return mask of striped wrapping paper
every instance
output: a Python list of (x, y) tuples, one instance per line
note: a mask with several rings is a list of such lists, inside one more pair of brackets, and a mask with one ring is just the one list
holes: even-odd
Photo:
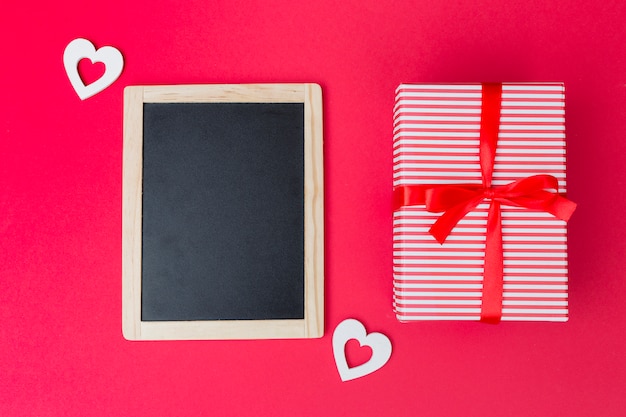
[[(459, 222), (442, 246), (427, 231), (440, 214), (427, 212), (423, 206), (403, 207), (394, 213), (393, 233), (394, 245), (394, 309), (399, 321), (430, 320), (480, 320), (483, 264), (488, 203), (483, 203)], [(418, 184), (482, 184), (479, 161), (479, 137), (482, 88), (480, 84), (442, 85), (402, 84), (397, 88), (394, 112), (394, 186)], [(504, 273), (504, 286), (502, 320), (567, 321), (567, 264), (566, 223), (547, 213), (502, 205), (502, 218)], [(562, 83), (505, 83), (503, 87), (499, 136), (492, 185), (497, 186), (536, 174), (550, 174), (558, 179), (561, 194), (566, 191), (564, 106), (564, 87)]]

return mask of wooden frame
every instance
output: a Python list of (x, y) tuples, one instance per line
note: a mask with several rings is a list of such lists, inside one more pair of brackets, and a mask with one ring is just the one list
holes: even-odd
[[(242, 85), (129, 86), (124, 90), (123, 196), (122, 241), (123, 252), (122, 265), (123, 300), (122, 305), (122, 324), (124, 337), (129, 340), (185, 340), (226, 339), (301, 338), (322, 337), (324, 330), (324, 230), (323, 142), (321, 90), (318, 84), (250, 84)], [(304, 241), (304, 319), (272, 320), (163, 321), (141, 321), (142, 203), (143, 103), (201, 103), (205, 102), (304, 103), (304, 194), (305, 198)]]

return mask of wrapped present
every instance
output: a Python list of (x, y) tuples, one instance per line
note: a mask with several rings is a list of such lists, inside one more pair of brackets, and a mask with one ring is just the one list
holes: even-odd
[(503, 320), (540, 321), (566, 321), (568, 317), (566, 224), (576, 205), (565, 198), (566, 184), (564, 108), (564, 87), (562, 83), (485, 83), (444, 85), (402, 84), (397, 88), (394, 112), (394, 221), (393, 225), (394, 269), (394, 309), (399, 321), (432, 320), (477, 320), (493, 323)]

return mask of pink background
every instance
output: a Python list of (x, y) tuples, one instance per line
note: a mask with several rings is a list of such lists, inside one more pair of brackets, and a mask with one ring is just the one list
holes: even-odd
[[(81, 2), (64, 0), (43, 5), (24, 1), (5, 1), (0, 8), (0, 325), (0, 416), (175, 416), (224, 415), (321, 416), (623, 416), (626, 412), (626, 283), (622, 263), (625, 253), (626, 47), (626, 7), (622, 1), (337, 1), (225, 0)], [(121, 335), (121, 206), (122, 90), (127, 84), (232, 83), (241, 82), (319, 82), (324, 94), (326, 206), (326, 333), (322, 339), (286, 341), (127, 342)], [(564, 81), (566, 86), (569, 197), (580, 204), (569, 225), (570, 263), (570, 320), (567, 324), (507, 323), (496, 326), (465, 322), (399, 324), (392, 313), (391, 187), (392, 110), (395, 87), (402, 82), (448, 82), (453, 81)], [(362, 320), (369, 331), (385, 332), (395, 346), (390, 362), (377, 373), (342, 384), (332, 357), (331, 334), (336, 325), (348, 316)], [(121, 49), (127, 65), (121, 77), (109, 89), (85, 101), (78, 100), (65, 74), (61, 59), (65, 46), (77, 36), (92, 40), (97, 47), (112, 45)]]

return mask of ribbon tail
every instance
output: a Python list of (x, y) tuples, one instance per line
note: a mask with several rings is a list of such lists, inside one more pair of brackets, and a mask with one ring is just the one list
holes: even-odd
[(471, 199), (448, 209), (438, 218), (428, 231), (440, 244), (443, 244), (452, 230), (463, 217), (477, 206), (483, 199), (482, 195), (478, 195)]
[(500, 322), (502, 314), (503, 294), (503, 256), (502, 235), (500, 202), (492, 200), (489, 210), (487, 223), (483, 281), (481, 312), (480, 322), (496, 324)]
[(556, 217), (567, 222), (569, 220), (576, 208), (577, 204), (559, 195), (557, 195), (551, 205), (546, 211), (550, 212), (552, 214)]

